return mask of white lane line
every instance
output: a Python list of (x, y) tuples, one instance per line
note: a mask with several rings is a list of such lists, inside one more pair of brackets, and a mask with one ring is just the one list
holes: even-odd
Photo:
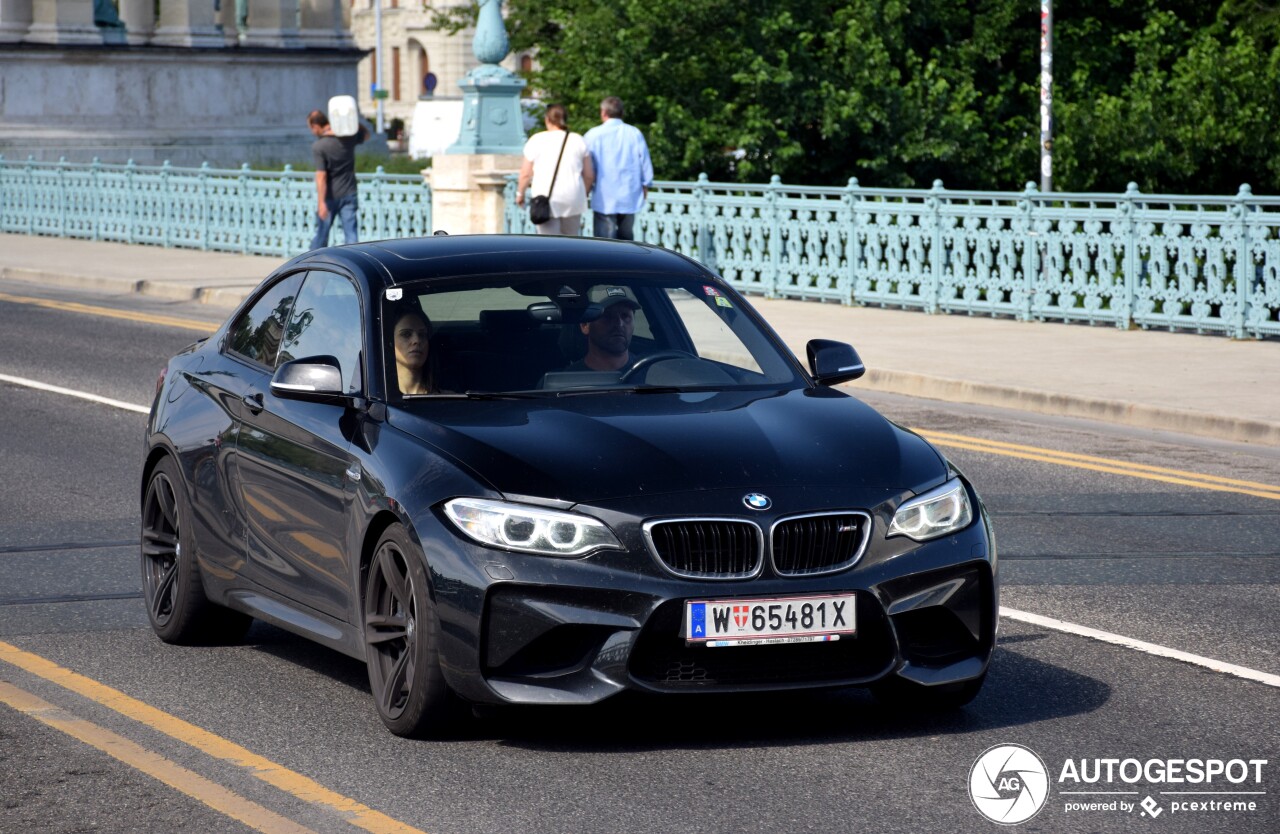
[[(1177, 660), (1275, 687), (1280, 688), (1280, 676), (1263, 672), (1166, 647), (1048, 617), (1002, 607), (999, 614), (1010, 619), (1058, 631), (1101, 641), (1157, 656)], [(21, 378), (0, 374), (1, 381), (56, 393), (77, 397), (134, 412), (148, 414), (149, 408), (73, 390)]]
[(0, 374), (0, 381), (35, 389), (79, 398), (125, 410), (143, 414), (149, 414), (149, 408), (88, 393), (60, 387), (32, 380)]
[(1271, 686), (1280, 688), (1280, 675), (1271, 674), (1162, 646), (1052, 618), (1008, 608), (1001, 606), (1000, 616), (1045, 628), (1109, 643), (1156, 656), (1176, 660)]

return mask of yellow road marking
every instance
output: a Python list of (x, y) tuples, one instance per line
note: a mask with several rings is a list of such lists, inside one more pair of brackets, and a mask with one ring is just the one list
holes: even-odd
[(109, 730), (68, 713), (30, 693), (4, 681), (0, 681), (0, 702), (52, 728), (60, 731), (105, 753), (223, 814), (265, 834), (307, 834), (312, 831), (207, 779)]
[(72, 302), (60, 301), (0, 293), (0, 301), (31, 305), (51, 309), (155, 324), (210, 333), (215, 331), (219, 325), (198, 320), (138, 312), (88, 305)]
[(0, 640), (0, 659), (91, 700), (214, 757), (243, 769), (256, 778), (306, 802), (329, 809), (353, 825), (374, 834), (425, 834), (420, 831), (327, 788), (308, 777), (290, 770), (241, 746), (107, 686)]
[(1229, 492), (1280, 501), (1280, 486), (1215, 476), (1100, 457), (1059, 451), (943, 432), (917, 430), (920, 435), (936, 445), (1042, 462), (1111, 474), (1115, 474), (1214, 491)]

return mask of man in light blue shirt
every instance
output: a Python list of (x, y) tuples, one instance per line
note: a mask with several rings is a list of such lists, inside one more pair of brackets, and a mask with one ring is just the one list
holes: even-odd
[(646, 141), (639, 130), (623, 121), (623, 103), (617, 96), (609, 96), (601, 102), (601, 125), (589, 130), (584, 137), (596, 171), (596, 178), (591, 203), (594, 219), (594, 236), (634, 241), (634, 217), (642, 207), (653, 180), (653, 169)]

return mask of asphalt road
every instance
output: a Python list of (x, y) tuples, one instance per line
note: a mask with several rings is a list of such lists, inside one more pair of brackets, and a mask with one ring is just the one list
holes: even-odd
[[(1000, 831), (977, 813), (968, 791), (969, 770), (988, 747), (1016, 743), (1035, 751), (1048, 769), (1048, 801), (1037, 816), (1017, 827), (1029, 831), (1274, 831), (1280, 828), (1280, 554), (1280, 452), (1071, 421), (880, 395), (863, 397), (901, 423), (926, 431), (977, 484), (996, 522), (1005, 606), (1257, 671), (1272, 684), (1006, 617), (988, 683), (974, 704), (952, 715), (926, 717), (879, 706), (861, 691), (745, 698), (624, 699), (587, 709), (490, 710), (444, 742), (412, 742), (389, 736), (375, 716), (362, 665), (270, 627), (256, 624), (243, 645), (186, 649), (162, 644), (149, 631), (138, 588), (137, 497), (144, 414), (0, 381), (0, 831), (286, 831), (416, 830), (444, 834), (492, 832)], [(164, 358), (200, 334), (192, 330), (29, 303), (35, 297), (169, 317), (216, 318), (208, 308), (33, 290), (29, 285), (0, 283), (0, 373), (145, 407)], [(1243, 782), (1060, 781), (1065, 763), (1110, 759), (1268, 760)], [(1150, 796), (1155, 810), (1066, 810), (1068, 802), (1137, 803)], [(1173, 803), (1255, 802), (1255, 810), (1186, 810)]]

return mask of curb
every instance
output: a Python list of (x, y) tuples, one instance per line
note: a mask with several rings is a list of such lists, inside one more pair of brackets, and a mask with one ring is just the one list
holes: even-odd
[(41, 284), (53, 284), (63, 288), (96, 290), (120, 293), (138, 293), (145, 282), (125, 278), (73, 275), (62, 273), (52, 273), (26, 268), (0, 267), (0, 279)]
[(1163, 408), (1120, 401), (1099, 399), (1006, 386), (943, 378), (898, 371), (869, 369), (863, 379), (849, 385), (849, 390), (862, 389), (951, 402), (1006, 408), (1043, 414), (1088, 419), (1154, 430), (1187, 434), (1234, 442), (1280, 447), (1280, 423), (1241, 419), (1186, 410)]
[(103, 291), (122, 294), (131, 293), (172, 301), (192, 301), (213, 306), (232, 308), (237, 306), (258, 283), (233, 283), (223, 286), (193, 286), (148, 280), (140, 280), (118, 277), (92, 276), (63, 273), (54, 273), (31, 269), (0, 266), (0, 279), (47, 285), (56, 285), (63, 288)]

